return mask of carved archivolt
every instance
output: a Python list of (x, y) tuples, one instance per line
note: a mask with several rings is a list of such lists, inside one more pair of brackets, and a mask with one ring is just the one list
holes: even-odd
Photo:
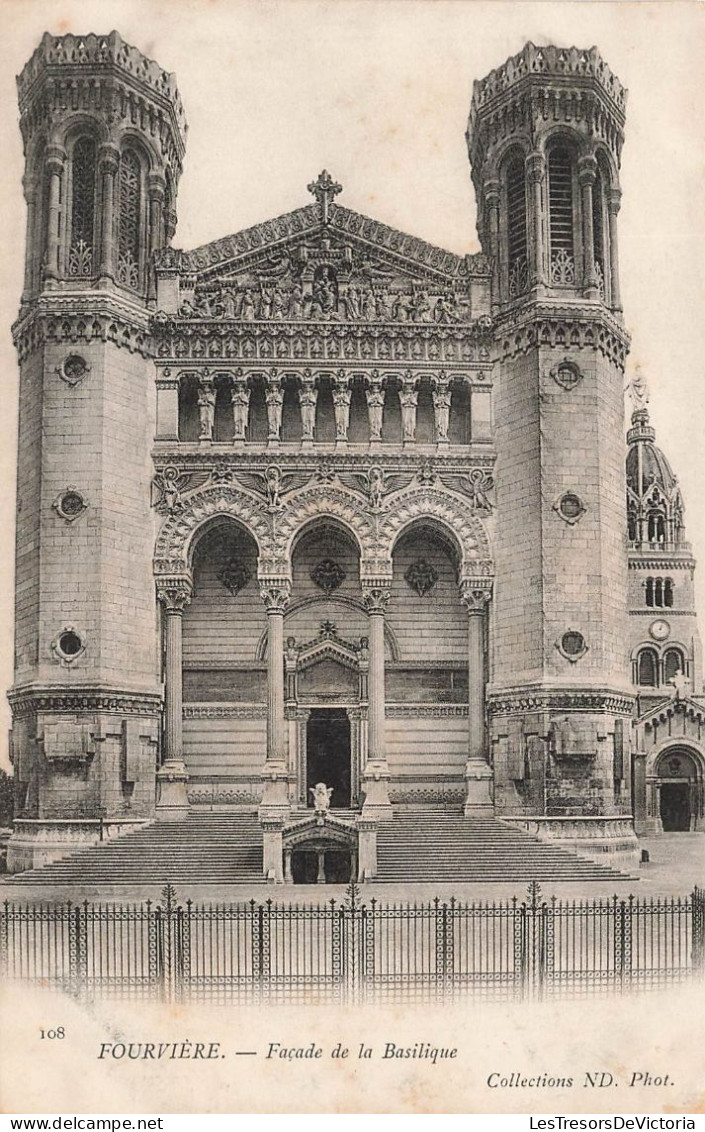
[(349, 532), (359, 548), (362, 576), (391, 576), (392, 551), (399, 537), (415, 523), (422, 521), (440, 527), (456, 549), (461, 580), (474, 577), (490, 578), (493, 573), (492, 558), (488, 539), (482, 520), (468, 511), (467, 502), (444, 488), (420, 486), (389, 495), (385, 501), (386, 511), (373, 515), (365, 513), (358, 494), (338, 484), (318, 483), (290, 493), (282, 511), (264, 510), (260, 497), (230, 484), (212, 485), (199, 490), (184, 500), (184, 508), (166, 518), (158, 536), (155, 551), (155, 573), (158, 577), (170, 574), (189, 572), (194, 540), (203, 526), (219, 516), (232, 518), (251, 533), (258, 547), (260, 576), (279, 575), (288, 576), (294, 542), (310, 524), (323, 520), (338, 522)]

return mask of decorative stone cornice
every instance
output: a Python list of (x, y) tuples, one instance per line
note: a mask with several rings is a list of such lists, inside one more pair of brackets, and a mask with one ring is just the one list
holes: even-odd
[(219, 719), (223, 718), (234, 719), (267, 719), (267, 706), (263, 704), (234, 704), (213, 702), (207, 703), (184, 705), (183, 715), (184, 719)]
[(572, 349), (596, 349), (623, 371), (631, 339), (621, 323), (603, 307), (560, 306), (556, 304), (532, 301), (520, 309), (500, 317), (495, 322), (496, 356), (499, 361), (523, 354), (534, 348), (543, 346)]
[(8, 692), (7, 697), (11, 707), (13, 720), (38, 713), (67, 714), (90, 712), (94, 713), (127, 714), (145, 716), (159, 715), (163, 698), (160, 690), (148, 691), (121, 690), (108, 687), (76, 684), (70, 687), (45, 685), (16, 686)]
[(65, 292), (45, 295), (23, 312), (12, 328), (13, 340), (21, 362), (46, 344), (66, 344), (74, 346), (96, 342), (109, 343), (147, 358), (153, 357), (153, 344), (148, 328), (148, 320), (144, 309), (120, 300), (116, 297), (97, 292), (91, 293), (72, 294)]
[(581, 712), (602, 712), (628, 716), (632, 714), (635, 696), (614, 689), (578, 689), (566, 688), (546, 689), (530, 687), (495, 691), (488, 690), (487, 695), (488, 712), (491, 716), (506, 715), (518, 715), (542, 712), (572, 711)]

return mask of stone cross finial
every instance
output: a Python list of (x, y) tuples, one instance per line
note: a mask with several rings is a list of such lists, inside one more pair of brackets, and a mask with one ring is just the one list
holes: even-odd
[(667, 682), (674, 688), (674, 696), (677, 701), (687, 698), (691, 682), (682, 670), (678, 670), (672, 679)]
[(336, 195), (342, 191), (342, 185), (334, 182), (328, 171), (324, 169), (319, 175), (316, 181), (310, 183), (307, 188), (315, 197), (319, 206), (323, 223), (327, 223), (329, 216), (329, 209)]

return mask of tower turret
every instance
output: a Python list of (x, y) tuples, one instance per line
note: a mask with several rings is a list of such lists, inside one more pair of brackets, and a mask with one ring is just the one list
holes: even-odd
[(629, 340), (621, 323), (616, 220), (620, 198), (618, 175), (627, 93), (596, 51), (528, 45), (516, 56), (475, 84), (467, 136), (479, 212), (478, 228), (483, 248), (492, 258), (496, 372), (497, 517), (495, 610), (488, 703), (498, 811), (604, 815), (629, 805), (629, 774), (625, 748), (632, 703), (626, 629), (627, 571), (623, 446), (623, 368)]
[(184, 154), (185, 120), (174, 78), (112, 33), (106, 36), (45, 36), (18, 78), (20, 118), (26, 161), (27, 236), (24, 290), (14, 334), (20, 362), (15, 678), (11, 693), (18, 820), (10, 849), (10, 867), (24, 867), (65, 851), (67, 844), (96, 837), (100, 820), (129, 826), (153, 813), (156, 752), (162, 698), (154, 584), (150, 569), (155, 524), (149, 505), (150, 451), (155, 431), (155, 400), (148, 318), (154, 295), (152, 254), (169, 242), (175, 226), (176, 193)]

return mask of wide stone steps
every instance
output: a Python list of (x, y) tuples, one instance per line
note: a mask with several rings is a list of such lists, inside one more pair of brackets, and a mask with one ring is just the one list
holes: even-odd
[[(380, 824), (378, 832), (378, 883), (483, 883), (621, 881), (628, 879), (624, 874), (543, 842), (492, 819), (465, 819), (461, 812), (425, 809), (398, 813), (391, 822)], [(75, 853), (52, 864), (7, 878), (11, 884), (57, 886), (229, 884), (238, 885), (262, 883), (262, 835), (256, 813), (191, 814), (181, 822), (156, 822), (124, 836)], [(355, 813), (339, 810), (334, 815), (355, 822)], [(311, 810), (294, 812), (292, 820), (313, 816)]]
[(544, 882), (621, 881), (628, 879), (624, 873), (544, 842), (491, 818), (464, 818), (462, 813), (443, 810), (397, 812), (392, 821), (380, 825), (377, 838), (378, 856), (377, 882), (398, 883), (408, 879), (432, 883), (502, 883), (538, 881)]

